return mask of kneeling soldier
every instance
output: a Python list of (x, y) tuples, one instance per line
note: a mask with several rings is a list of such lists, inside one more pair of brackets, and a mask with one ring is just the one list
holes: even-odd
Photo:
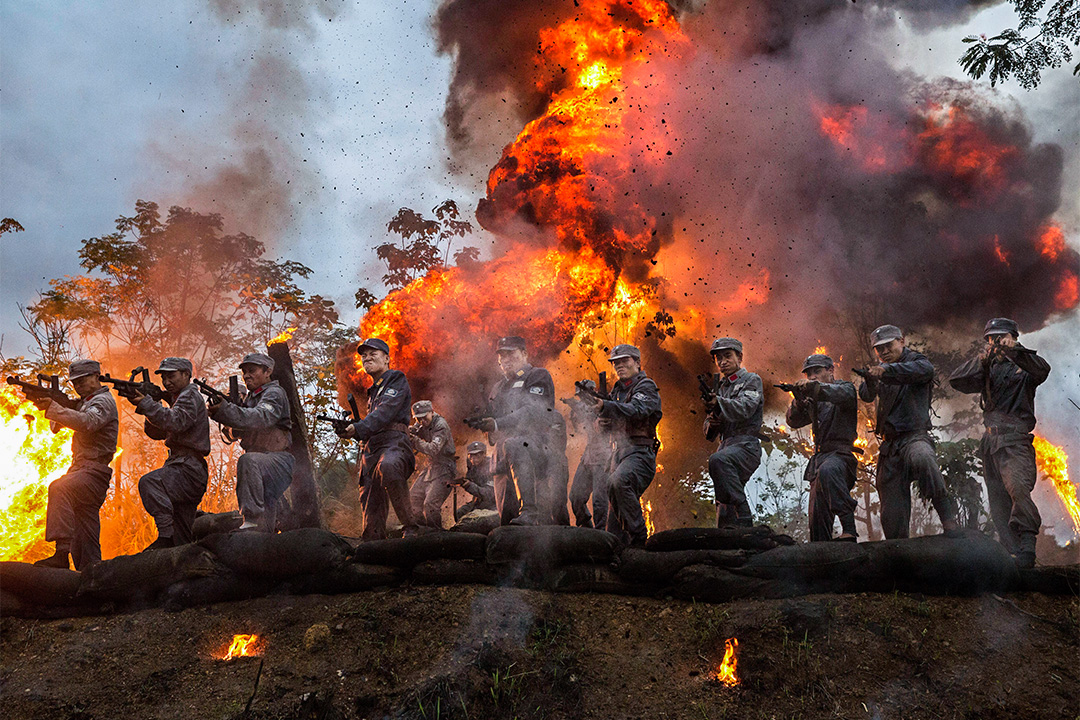
[(811, 542), (832, 540), (834, 518), (839, 517), (842, 530), (838, 540), (857, 541), (854, 513), (857, 504), (851, 495), (856, 479), (857, 462), (853, 452), (853, 444), (857, 436), (857, 391), (851, 382), (835, 380), (834, 363), (828, 355), (814, 353), (805, 360), (802, 372), (807, 376), (795, 384), (794, 398), (786, 413), (787, 424), (794, 429), (811, 425), (814, 439), (814, 454), (806, 468), (804, 477), (810, 484), (809, 511), (809, 532)]
[(1019, 344), (1017, 323), (1005, 318), (994, 318), (987, 323), (984, 334), (987, 345), (980, 354), (957, 369), (950, 378), (951, 386), (964, 393), (980, 394), (980, 406), (983, 410), (985, 431), (980, 447), (991, 514), (1001, 542), (1014, 557), (1019, 567), (1034, 567), (1036, 539), (1041, 525), (1041, 516), (1030, 495), (1036, 483), (1037, 471), (1032, 432), (1036, 424), (1034, 402), (1037, 387), (1049, 376), (1050, 365), (1034, 351)]
[(274, 367), (274, 360), (263, 353), (252, 353), (245, 356), (240, 366), (248, 393), (240, 405), (221, 401), (209, 404), (209, 416), (229, 430), (227, 437), (232, 441), (239, 439), (245, 453), (237, 460), (237, 479), (236, 490), (239, 507), (244, 520), (240, 530), (255, 529), (271, 533), (276, 531), (278, 502), (291, 483), (294, 459), (290, 452), (292, 423), (290, 406), (285, 390), (271, 377)]
[(452, 485), (456, 472), (455, 447), (450, 427), (445, 419), (433, 411), (432, 402), (424, 400), (414, 403), (412, 409), (415, 424), (409, 428), (412, 447), (427, 459), (410, 491), (410, 498), (413, 516), (419, 524), (442, 530), (442, 506), (451, 493)]
[(468, 444), (467, 455), (467, 469), (466, 474), (459, 484), (468, 493), (473, 497), (471, 501), (460, 507), (455, 514), (455, 521), (459, 520), (473, 510), (496, 510), (497, 506), (495, 497), (492, 467), (492, 460), (487, 453), (487, 447), (483, 442), (475, 441)]
[(209, 423), (207, 410), (202, 394), (191, 381), (193, 367), (188, 359), (171, 357), (163, 359), (156, 373), (161, 375), (164, 388), (168, 394), (169, 408), (149, 397), (134, 391), (128, 399), (136, 408), (137, 413), (145, 416), (144, 431), (151, 439), (164, 440), (170, 454), (163, 466), (142, 476), (138, 488), (143, 505), (155, 521), (159, 537), (146, 549), (156, 549), (189, 543), (193, 541), (192, 526), (198, 505), (206, 491), (208, 480), (207, 457), (210, 451)]

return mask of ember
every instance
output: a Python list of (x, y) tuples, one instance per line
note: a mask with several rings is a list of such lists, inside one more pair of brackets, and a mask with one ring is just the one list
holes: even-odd
[(1051, 481), (1058, 496), (1061, 500), (1073, 524), (1075, 530), (1080, 532), (1080, 501), (1078, 501), (1076, 487), (1070, 480), (1068, 474), (1067, 456), (1063, 449), (1050, 443), (1043, 438), (1036, 436), (1033, 441), (1036, 454), (1036, 461), (1039, 471)]
[(740, 682), (737, 673), (737, 654), (738, 642), (737, 638), (730, 638), (725, 641), (725, 654), (719, 667), (716, 674), (716, 678), (726, 686), (731, 687), (737, 686)]
[(241, 657), (253, 657), (262, 655), (265, 649), (266, 644), (264, 638), (256, 634), (238, 634), (233, 637), (230, 647), (222, 650), (215, 658), (225, 661), (229, 661)]

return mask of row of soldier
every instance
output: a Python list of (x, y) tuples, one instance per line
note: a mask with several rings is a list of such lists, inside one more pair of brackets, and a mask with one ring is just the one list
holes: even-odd
[[(572, 424), (588, 438), (571, 485), (566, 457), (567, 427), (555, 404), (554, 382), (547, 370), (530, 364), (525, 339), (513, 336), (500, 339), (495, 353), (502, 378), (492, 392), (487, 408), (465, 422), (485, 434), (490, 445), (476, 440), (468, 445), (466, 478), (456, 479), (455, 445), (449, 424), (427, 400), (414, 403), (406, 375), (391, 366), (390, 347), (380, 338), (365, 339), (356, 350), (370, 379), (366, 415), (335, 426), (339, 436), (360, 441), (360, 495), (365, 539), (384, 539), (391, 504), (407, 537), (425, 527), (442, 528), (442, 507), (456, 484), (474, 497), (456, 516), (474, 509), (497, 510), (503, 525), (569, 524), (568, 501), (578, 525), (608, 529), (630, 547), (644, 544), (647, 531), (639, 499), (655, 477), (661, 402), (659, 390), (643, 369), (639, 349), (631, 345), (616, 345), (608, 358), (618, 379), (609, 394), (582, 382), (570, 403)], [(809, 521), (811, 541), (832, 540), (835, 521), (842, 526), (838, 541), (857, 541), (852, 492), (856, 478), (857, 402), (876, 402), (876, 432), (880, 439), (876, 478), (884, 536), (900, 539), (909, 535), (912, 484), (932, 504), (947, 536), (959, 532), (954, 504), (946, 492), (931, 436), (930, 404), (934, 367), (925, 356), (907, 346), (901, 329), (888, 324), (873, 331), (870, 340), (880, 364), (862, 370), (860, 386), (836, 378), (833, 360), (814, 353), (803, 362), (803, 380), (783, 387), (794, 395), (786, 416), (792, 428), (811, 426), (815, 448), (804, 475), (810, 486)], [(275, 361), (262, 353), (248, 354), (239, 364), (248, 393), (236, 403), (210, 392), (208, 404), (192, 380), (192, 364), (184, 358), (164, 358), (157, 371), (166, 392), (160, 401), (130, 383), (119, 390), (143, 418), (147, 436), (164, 441), (169, 453), (164, 465), (139, 479), (139, 494), (159, 533), (147, 550), (191, 542), (193, 518), (208, 484), (209, 419), (219, 423), (228, 442), (239, 441), (245, 453), (237, 461), (236, 493), (244, 530), (275, 531), (278, 503), (292, 479), (290, 406), (285, 391), (272, 377)], [(1048, 377), (1050, 367), (1035, 351), (1020, 345), (1017, 323), (997, 317), (986, 324), (983, 351), (952, 373), (950, 383), (960, 392), (978, 394), (986, 425), (981, 450), (991, 515), (1001, 542), (1023, 568), (1033, 566), (1041, 518), (1030, 496), (1037, 476), (1033, 443), (1035, 389)], [(100, 560), (99, 513), (109, 486), (119, 427), (116, 401), (101, 381), (99, 364), (91, 359), (72, 362), (68, 378), (79, 397), (78, 403), (53, 402), (46, 396), (31, 397), (52, 423), (74, 429), (72, 467), (49, 487), (45, 540), (56, 543), (55, 553), (38, 564), (79, 569)], [(753, 525), (745, 487), (760, 463), (765, 390), (760, 376), (743, 368), (743, 345), (735, 338), (719, 338), (709, 348), (718, 371), (703, 394), (707, 407), (704, 435), (719, 444), (708, 460), (720, 528)]]

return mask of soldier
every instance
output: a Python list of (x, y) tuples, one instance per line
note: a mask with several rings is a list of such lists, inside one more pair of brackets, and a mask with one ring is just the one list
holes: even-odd
[(704, 431), (707, 441), (720, 440), (718, 450), (709, 457), (709, 474), (713, 481), (717, 508), (717, 527), (751, 527), (753, 518), (744, 487), (761, 462), (760, 430), (763, 418), (763, 385), (759, 376), (742, 368), (743, 348), (741, 341), (731, 338), (719, 338), (713, 342), (710, 352), (720, 373), (716, 380), (710, 400), (707, 404), (709, 413), (704, 424)]
[(610, 400), (596, 400), (593, 408), (599, 417), (611, 421), (611, 438), (613, 450), (608, 486), (609, 505), (606, 529), (620, 538), (624, 544), (634, 547), (643, 547), (648, 536), (639, 499), (654, 479), (656, 468), (656, 454), (659, 448), (656, 428), (662, 416), (661, 401), (657, 385), (641, 370), (641, 353), (634, 345), (623, 344), (615, 347), (608, 358), (620, 380), (612, 388)]
[(911, 483), (917, 483), (922, 497), (931, 501), (941, 521), (946, 535), (952, 536), (959, 532), (953, 504), (947, 494), (929, 432), (931, 395), (934, 367), (925, 356), (907, 347), (901, 329), (892, 325), (884, 325), (872, 331), (871, 342), (881, 364), (867, 368), (866, 377), (859, 387), (859, 397), (866, 402), (877, 400), (875, 432), (881, 439), (877, 464), (877, 488), (880, 500), (882, 529), (887, 539), (910, 537)]
[(473, 497), (473, 500), (458, 508), (455, 514), (455, 522), (459, 520), (473, 510), (497, 510), (495, 497), (491, 458), (487, 455), (487, 447), (483, 442), (475, 441), (469, 444), (467, 450), (467, 470), (464, 478), (455, 482)]
[(1020, 568), (1034, 567), (1036, 542), (1042, 519), (1030, 495), (1036, 481), (1036, 464), (1032, 432), (1036, 424), (1034, 409), (1036, 389), (1049, 375), (1050, 365), (1035, 352), (1018, 343), (1018, 325), (1008, 318), (994, 318), (986, 324), (984, 334), (986, 346), (980, 354), (955, 370), (949, 379), (952, 387), (964, 393), (980, 394), (980, 406), (983, 411), (985, 431), (981, 444), (981, 452), (991, 514), (1001, 542), (1013, 555)]
[(70, 363), (68, 379), (81, 399), (74, 409), (69, 409), (47, 398), (35, 399), (34, 403), (52, 423), (54, 432), (59, 425), (74, 430), (72, 441), (72, 463), (67, 472), (48, 486), (45, 541), (55, 542), (54, 555), (34, 563), (41, 566), (69, 569), (69, 557), (78, 571), (101, 560), (99, 512), (108, 491), (112, 470), (109, 466), (116, 452), (119, 425), (117, 407), (113, 396), (100, 382), (100, 364), (94, 360), (80, 359)]
[[(577, 526), (605, 528), (608, 514), (608, 475), (612, 452), (610, 433), (601, 426), (601, 421), (591, 404), (587, 403), (578, 393), (574, 398), (566, 401), (571, 407), (571, 423), (577, 431), (586, 433), (587, 443), (575, 473), (570, 492), (570, 502)], [(585, 385), (596, 390), (596, 383), (587, 379)], [(592, 514), (587, 506), (591, 495)], [(605, 419), (603, 424), (610, 425), (610, 420)]]
[(415, 468), (415, 458), (408, 434), (411, 400), (411, 391), (405, 373), (390, 368), (389, 345), (381, 339), (370, 338), (363, 341), (357, 348), (364, 370), (374, 381), (368, 392), (367, 412), (364, 418), (348, 426), (339, 435), (344, 438), (355, 438), (362, 443), (360, 475), (360, 501), (364, 519), (363, 540), (386, 538), (386, 523), (390, 502), (403, 526), (403, 536), (416, 535), (416, 526), (410, 505), (408, 480)]
[(786, 413), (788, 426), (796, 429), (811, 424), (814, 440), (814, 453), (805, 470), (804, 477), (810, 484), (809, 511), (810, 541), (827, 541), (832, 539), (834, 518), (839, 517), (842, 531), (837, 540), (857, 542), (854, 512), (857, 504), (851, 495), (856, 479), (857, 462), (853, 452), (853, 444), (857, 436), (857, 404), (856, 389), (851, 382), (835, 380), (834, 363), (828, 355), (812, 354), (805, 361), (802, 371), (806, 377), (795, 384), (794, 397)]
[(435, 413), (431, 402), (424, 400), (413, 404), (412, 411), (415, 422), (409, 429), (411, 443), (414, 450), (427, 458), (410, 491), (412, 513), (418, 524), (442, 530), (442, 506), (450, 494), (456, 471), (455, 446), (449, 425), (443, 417)]
[(503, 524), (531, 525), (548, 524), (553, 516), (548, 476), (549, 466), (547, 455), (551, 427), (555, 425), (554, 390), (553, 380), (547, 370), (529, 365), (525, 340), (517, 335), (499, 339), (496, 350), (499, 365), (504, 377), (495, 387), (490, 402), (492, 415), (477, 422), (477, 428), (488, 433), (496, 447), (495, 485), (496, 497)]
[(226, 436), (231, 443), (238, 438), (245, 453), (238, 459), (236, 490), (240, 511), (244, 519), (241, 530), (255, 529), (270, 533), (276, 532), (278, 502), (292, 481), (294, 458), (290, 452), (292, 423), (290, 405), (284, 389), (271, 377), (275, 364), (273, 359), (263, 353), (252, 353), (245, 356), (239, 366), (248, 392), (240, 405), (222, 401), (212, 401), (208, 407), (210, 417), (227, 429)]
[(162, 360), (156, 374), (161, 375), (163, 385), (169, 396), (167, 408), (150, 397), (134, 391), (127, 398), (136, 408), (136, 413), (145, 416), (144, 431), (151, 439), (164, 440), (170, 454), (163, 466), (142, 476), (138, 488), (143, 505), (155, 521), (158, 537), (146, 550), (170, 547), (193, 542), (192, 527), (198, 505), (204, 495), (208, 482), (207, 457), (210, 451), (210, 441), (208, 413), (202, 394), (191, 381), (193, 367), (189, 359), (171, 357)]

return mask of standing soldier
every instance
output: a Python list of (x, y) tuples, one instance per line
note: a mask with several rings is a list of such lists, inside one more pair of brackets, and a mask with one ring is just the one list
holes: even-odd
[(803, 368), (804, 378), (796, 383), (793, 392), (794, 397), (786, 413), (788, 426), (796, 429), (811, 424), (814, 440), (814, 454), (806, 468), (804, 477), (810, 484), (809, 511), (809, 532), (811, 542), (832, 540), (834, 519), (839, 516), (842, 532), (837, 540), (855, 542), (857, 538), (854, 513), (857, 504), (851, 495), (856, 479), (857, 464), (852, 446), (857, 436), (857, 404), (856, 389), (851, 382), (835, 380), (834, 363), (828, 355), (812, 354), (805, 360)]
[(467, 469), (465, 477), (458, 484), (473, 497), (471, 501), (460, 507), (455, 514), (455, 521), (459, 521), (472, 510), (497, 510), (494, 491), (491, 459), (487, 453), (487, 447), (483, 442), (475, 441), (469, 444), (467, 450)]
[(483, 418), (476, 423), (477, 428), (489, 433), (496, 448), (495, 486), (497, 503), (503, 524), (530, 525), (551, 523), (552, 511), (546, 452), (555, 409), (553, 380), (547, 370), (529, 365), (525, 340), (517, 335), (499, 339), (496, 350), (499, 365), (504, 377), (495, 387), (490, 403), (492, 416)]
[(171, 357), (162, 360), (156, 374), (162, 375), (162, 383), (168, 395), (169, 408), (149, 397), (135, 391), (127, 398), (136, 408), (137, 413), (145, 416), (144, 431), (151, 439), (164, 440), (170, 454), (163, 466), (142, 476), (138, 488), (143, 505), (155, 521), (158, 537), (147, 549), (166, 548), (193, 542), (192, 527), (198, 505), (204, 495), (208, 482), (207, 457), (210, 451), (209, 423), (207, 410), (202, 394), (191, 381), (193, 367), (189, 359)]
[(451, 493), (452, 485), (456, 472), (455, 447), (450, 428), (446, 420), (434, 412), (432, 402), (424, 400), (413, 404), (412, 411), (415, 422), (409, 429), (411, 443), (414, 450), (424, 456), (426, 460), (410, 492), (412, 513), (418, 524), (442, 530), (442, 506)]
[(228, 429), (227, 437), (231, 442), (239, 439), (245, 452), (238, 460), (236, 490), (239, 508), (244, 520), (240, 530), (256, 529), (270, 533), (276, 532), (278, 501), (291, 483), (294, 459), (288, 449), (291, 443), (291, 410), (285, 390), (271, 377), (275, 364), (273, 359), (263, 353), (252, 353), (245, 356), (239, 366), (248, 392), (241, 404), (213, 400), (208, 407), (210, 417)]
[[(605, 528), (608, 514), (608, 476), (612, 453), (610, 433), (600, 424), (610, 425), (610, 420), (599, 418), (593, 406), (577, 393), (572, 399), (563, 401), (570, 405), (571, 422), (575, 429), (586, 434), (587, 442), (580, 461), (575, 472), (570, 492), (570, 502), (577, 526)], [(585, 380), (585, 385), (594, 391), (597, 385), (591, 380)], [(587, 506), (591, 495), (592, 514)]]
[(611, 461), (611, 471), (608, 480), (608, 496), (609, 504), (606, 528), (625, 544), (634, 547), (643, 547), (647, 538), (647, 531), (639, 499), (654, 479), (656, 468), (656, 454), (659, 448), (656, 428), (662, 416), (661, 401), (657, 385), (641, 370), (641, 355), (639, 349), (632, 345), (624, 344), (615, 346), (609, 358), (619, 379), (612, 388), (610, 400), (595, 400), (594, 409), (598, 416), (611, 421), (611, 435), (614, 452)]
[(859, 385), (859, 397), (866, 402), (877, 400), (875, 432), (881, 439), (877, 464), (877, 488), (880, 500), (882, 528), (886, 539), (907, 538), (910, 532), (911, 484), (917, 483), (922, 497), (931, 501), (948, 536), (959, 532), (953, 504), (948, 496), (938, 464), (933, 441), (929, 435), (931, 395), (934, 367), (925, 356), (907, 347), (901, 329), (892, 325), (884, 325), (872, 331), (871, 342), (881, 364), (866, 369), (864, 381)]
[(344, 438), (355, 438), (362, 443), (360, 474), (360, 500), (364, 521), (363, 540), (386, 538), (386, 524), (390, 502), (403, 526), (403, 536), (415, 536), (416, 526), (410, 505), (408, 480), (415, 468), (415, 458), (408, 434), (411, 400), (411, 390), (404, 372), (390, 368), (389, 345), (381, 339), (370, 338), (363, 341), (357, 348), (364, 370), (374, 381), (368, 392), (367, 412), (364, 418), (348, 426), (339, 435)]
[(1036, 538), (1040, 530), (1041, 517), (1030, 495), (1036, 483), (1036, 464), (1032, 432), (1036, 424), (1034, 402), (1037, 387), (1049, 376), (1050, 365), (1035, 352), (1018, 343), (1018, 325), (1008, 318), (994, 318), (985, 325), (986, 347), (979, 355), (959, 367), (950, 377), (951, 386), (964, 393), (980, 394), (980, 406), (983, 411), (985, 431), (981, 444), (981, 452), (991, 514), (1001, 542), (1023, 568), (1034, 567)]
[(715, 364), (720, 372), (707, 403), (708, 415), (704, 423), (704, 431), (707, 441), (720, 440), (718, 450), (709, 457), (709, 472), (714, 484), (718, 527), (752, 527), (753, 517), (745, 492), (745, 486), (761, 461), (760, 431), (763, 418), (763, 385), (759, 376), (742, 368), (743, 348), (741, 341), (731, 338), (719, 338), (712, 343), (711, 352)]
[(36, 399), (34, 403), (53, 424), (74, 430), (72, 441), (72, 463), (67, 472), (48, 486), (45, 541), (55, 542), (54, 555), (34, 563), (42, 566), (69, 569), (69, 557), (78, 571), (101, 560), (99, 512), (108, 490), (113, 470), (108, 466), (116, 453), (119, 423), (117, 407), (113, 396), (100, 382), (100, 364), (94, 360), (80, 359), (70, 363), (68, 379), (81, 399), (74, 408), (67, 408), (46, 398)]

